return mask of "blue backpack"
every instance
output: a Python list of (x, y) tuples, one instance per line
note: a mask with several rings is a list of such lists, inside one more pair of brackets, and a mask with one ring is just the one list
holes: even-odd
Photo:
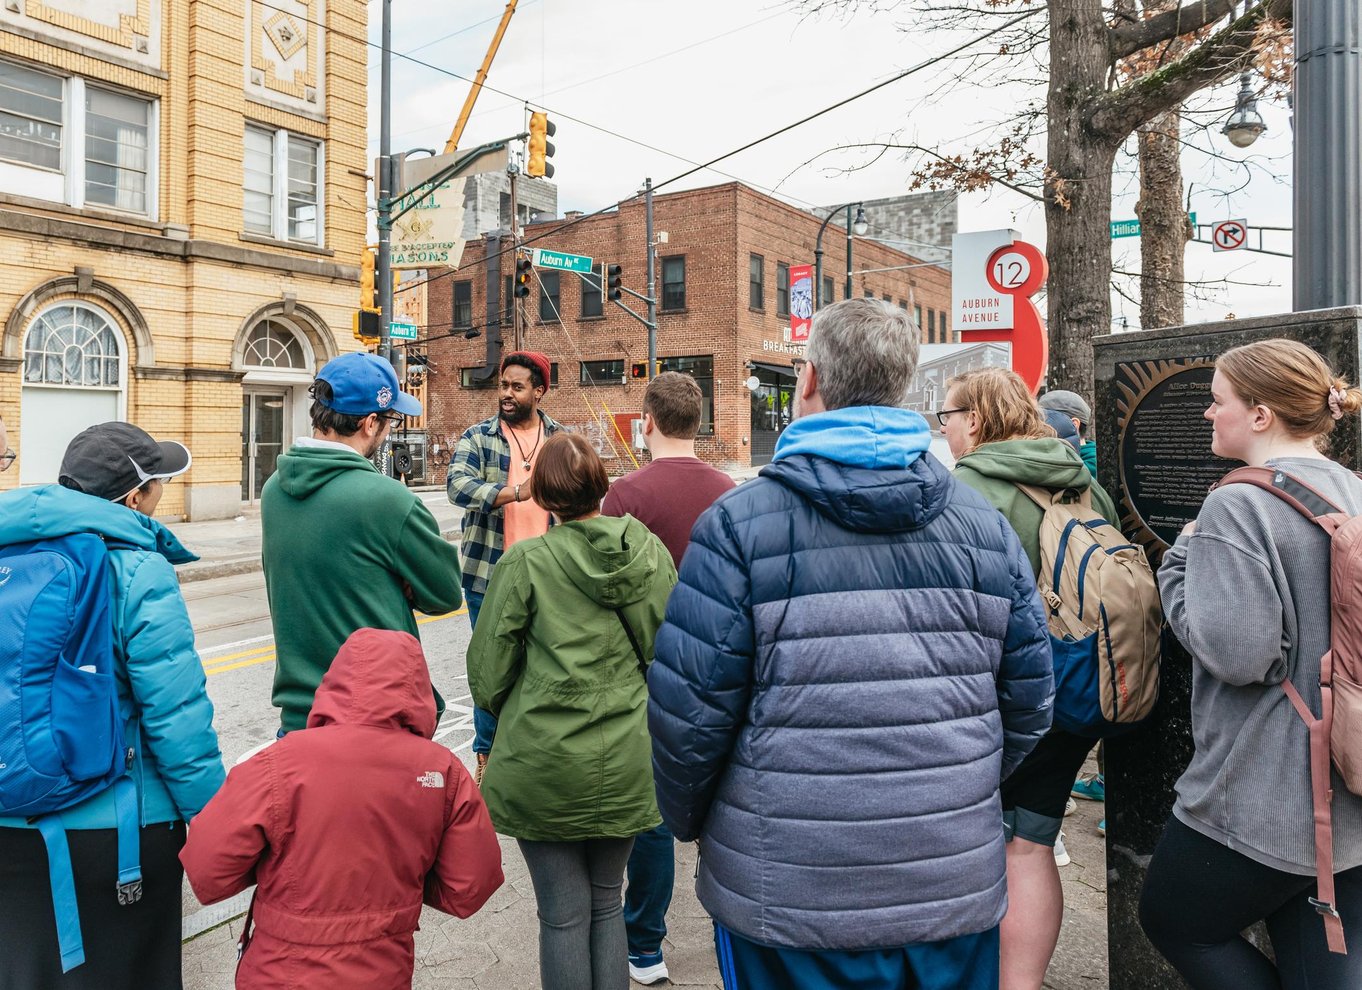
[(69, 848), (59, 812), (112, 788), (117, 817), (119, 871), (116, 895), (120, 904), (131, 904), (142, 897), (136, 789), (130, 774), (136, 753), (125, 739), (114, 672), (111, 617), (112, 579), (106, 542), (94, 533), (74, 535), (0, 547), (0, 815), (27, 817), (44, 838), (64, 973), (85, 962)]

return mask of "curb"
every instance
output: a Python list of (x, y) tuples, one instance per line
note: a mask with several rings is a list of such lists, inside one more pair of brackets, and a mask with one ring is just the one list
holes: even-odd
[[(234, 557), (225, 559), (187, 564), (176, 569), (178, 583), (182, 585), (195, 582), (259, 572), (264, 569), (260, 555), (256, 554)], [(441, 530), (441, 536), (448, 542), (453, 543), (459, 541), (460, 531), (457, 527)]]

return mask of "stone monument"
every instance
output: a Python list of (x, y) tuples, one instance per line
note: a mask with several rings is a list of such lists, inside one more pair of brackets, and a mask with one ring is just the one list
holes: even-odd
[[(1288, 337), (1310, 345), (1349, 383), (1358, 383), (1362, 340), (1362, 307), (1347, 307), (1105, 336), (1095, 339), (1095, 403), (1100, 481), (1119, 507), (1123, 532), (1144, 545), (1154, 568), (1185, 523), (1194, 519), (1209, 488), (1237, 463), (1211, 455), (1211, 425), (1201, 415), (1209, 404), (1214, 358), (1228, 349), (1262, 339)], [(1145, 938), (1138, 924), (1138, 904), (1145, 871), (1174, 803), (1174, 785), (1191, 758), (1192, 744), (1190, 725), (1191, 656), (1165, 628), (1160, 698), (1152, 717), (1138, 729), (1106, 744), (1109, 971), (1111, 990), (1183, 990), (1186, 985)], [(1329, 456), (1355, 469), (1360, 466), (1358, 418), (1348, 417), (1332, 433)]]

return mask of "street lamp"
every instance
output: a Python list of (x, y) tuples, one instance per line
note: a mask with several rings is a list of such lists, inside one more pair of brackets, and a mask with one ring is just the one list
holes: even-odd
[(1267, 128), (1257, 109), (1256, 96), (1250, 84), (1250, 74), (1246, 72), (1241, 75), (1241, 87), (1238, 94), (1235, 108), (1227, 120), (1222, 131), (1235, 147), (1244, 148), (1250, 147)]
[[(847, 256), (846, 297), (850, 299), (852, 292), (852, 235), (863, 236), (869, 231), (862, 203), (854, 202), (831, 210), (820, 227), (816, 239), (815, 252), (815, 309), (822, 307), (822, 251), (821, 242), (824, 231), (834, 216), (841, 210), (846, 209)], [(854, 205), (857, 211), (853, 221), (851, 211)]]

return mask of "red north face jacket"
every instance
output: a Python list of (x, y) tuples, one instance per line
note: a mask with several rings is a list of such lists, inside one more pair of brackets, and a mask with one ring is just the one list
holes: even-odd
[(253, 928), (235, 978), (238, 990), (306, 986), (328, 990), (410, 988), (414, 964), (414, 939), (423, 902), (460, 918), (474, 914), (503, 882), (499, 845), (484, 804), (467, 771), (449, 749), (431, 741), (437, 716), (427, 666), (418, 640), (406, 633), (361, 628), (348, 639), (320, 685), (305, 730), (292, 733), (231, 771), (224, 786), (193, 821), (181, 859), (196, 896), (208, 905), (258, 884), (252, 907)]

